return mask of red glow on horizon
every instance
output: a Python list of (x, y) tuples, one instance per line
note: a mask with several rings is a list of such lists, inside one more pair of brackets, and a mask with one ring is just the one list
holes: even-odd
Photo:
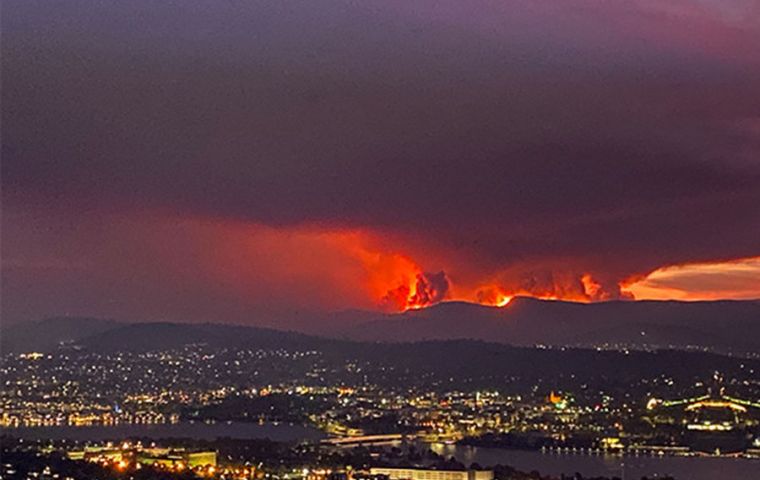
[[(507, 307), (515, 296), (523, 296), (546, 300), (560, 300), (586, 303), (624, 298), (692, 299), (735, 298), (757, 298), (756, 273), (760, 271), (758, 260), (709, 264), (687, 267), (670, 267), (622, 285), (622, 292), (614, 290), (617, 284), (606, 284), (591, 273), (578, 273), (577, 269), (554, 270), (554, 262), (533, 266), (518, 265), (509, 270), (484, 273), (482, 279), (477, 272), (460, 272), (463, 260), (450, 259), (446, 252), (434, 252), (433, 261), (426, 254), (424, 264), (412, 253), (374, 233), (358, 230), (284, 229), (250, 226), (244, 229), (231, 228), (208, 266), (225, 284), (238, 288), (244, 298), (253, 304), (274, 293), (302, 308), (314, 306), (329, 310), (352, 308), (378, 309), (388, 312), (400, 312), (425, 308), (443, 301), (462, 301), (495, 307)], [(737, 278), (745, 278), (742, 291), (738, 291)], [(269, 290), (259, 290), (263, 281)]]
[(432, 273), (424, 268), (409, 255), (379, 247), (379, 242), (369, 234), (353, 233), (340, 235), (340, 243), (352, 257), (359, 260), (366, 274), (366, 288), (374, 304), (384, 310), (400, 312), (425, 308), (443, 301), (462, 301), (496, 307), (506, 307), (516, 295), (547, 300), (565, 300), (585, 303), (613, 298), (591, 274), (556, 276), (547, 283), (536, 283), (530, 286), (514, 285), (496, 280), (488, 284), (469, 285), (447, 275), (447, 266), (436, 273)]
[[(494, 285), (482, 286), (477, 289), (475, 295), (464, 296), (461, 300), (476, 303), (482, 305), (496, 307), (507, 307), (515, 297), (527, 297), (545, 300), (562, 300), (586, 303), (592, 301), (589, 296), (583, 293), (574, 293), (560, 285), (552, 285), (553, 290), (548, 290), (536, 289), (532, 290), (524, 288), (509, 288), (504, 286)], [(564, 291), (564, 295), (560, 293)]]

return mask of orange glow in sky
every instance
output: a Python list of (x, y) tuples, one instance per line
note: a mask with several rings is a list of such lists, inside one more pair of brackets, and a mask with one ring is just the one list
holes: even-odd
[(690, 264), (660, 268), (644, 278), (623, 285), (623, 290), (632, 293), (637, 300), (681, 300), (688, 301), (730, 299), (760, 299), (760, 257), (743, 259), (723, 262)]
[[(516, 296), (527, 296), (550, 300), (565, 300), (581, 302), (603, 301), (613, 299), (591, 274), (554, 274), (549, 283), (520, 284), (518, 273), (502, 272), (495, 278), (492, 273), (484, 279), (472, 274), (467, 281), (453, 273), (462, 265), (454, 261), (424, 266), (398, 244), (391, 244), (378, 235), (358, 230), (285, 229), (257, 226), (241, 228), (233, 227), (224, 235), (225, 246), (217, 249), (211, 267), (223, 283), (236, 286), (252, 304), (274, 293), (287, 297), (297, 293), (292, 302), (303, 301), (303, 306), (319, 305), (328, 310), (355, 308), (377, 309), (392, 312), (423, 308), (442, 301), (465, 301), (503, 308)], [(760, 298), (760, 257), (736, 261), (664, 267), (643, 278), (621, 283), (623, 293), (634, 299), (683, 300), (740, 299)], [(268, 292), (258, 292), (255, 287), (266, 281), (271, 285)]]

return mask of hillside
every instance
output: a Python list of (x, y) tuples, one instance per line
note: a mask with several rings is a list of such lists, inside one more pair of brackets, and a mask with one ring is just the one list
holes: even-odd
[(154, 350), (201, 343), (216, 347), (299, 348), (323, 347), (347, 341), (376, 342), (416, 342), (428, 340), (448, 340), (469, 339), (520, 346), (540, 345), (590, 347), (605, 346), (680, 349), (710, 349), (718, 352), (753, 353), (760, 351), (760, 301), (672, 302), (612, 302), (591, 304), (516, 298), (506, 307), (498, 308), (460, 302), (446, 302), (425, 309), (390, 315), (363, 311), (338, 312), (315, 318), (313, 331), (321, 336), (257, 327), (207, 323), (193, 324), (158, 322), (125, 323), (88, 318), (56, 318), (16, 325), (2, 330), (2, 352), (7, 353), (30, 351), (48, 351), (63, 343), (74, 343), (91, 350)]
[[(91, 352), (108, 353), (119, 351), (142, 352), (182, 348), (187, 345), (194, 345), (205, 350), (232, 349), (256, 349), (296, 351), (315, 350), (322, 366), (338, 378), (355, 380), (369, 374), (374, 382), (388, 386), (411, 385), (426, 385), (432, 388), (444, 388), (448, 385), (465, 385), (478, 388), (513, 388), (525, 390), (541, 384), (546, 389), (556, 388), (565, 389), (584, 388), (624, 391), (642, 378), (667, 377), (687, 386), (700, 379), (710, 378), (716, 370), (729, 379), (746, 377), (747, 371), (760, 370), (760, 360), (701, 352), (688, 352), (676, 350), (649, 351), (618, 351), (572, 348), (551, 348), (519, 347), (477, 340), (447, 340), (411, 342), (361, 342), (329, 339), (288, 332), (250, 327), (204, 324), (143, 323), (123, 324), (77, 319), (52, 319), (35, 324), (37, 331), (45, 330), (70, 339), (72, 335), (59, 335), (62, 328), (76, 327), (79, 322), (99, 331), (111, 324), (110, 329), (79, 338), (76, 342), (78, 352), (68, 351), (68, 355), (87, 355)], [(49, 349), (36, 349), (53, 352), (58, 348), (53, 342), (53, 335), (33, 345), (50, 345)], [(444, 305), (444, 309), (468, 310), (468, 305)], [(304, 357), (302, 367), (309, 370), (313, 367), (311, 358)], [(361, 371), (346, 370), (346, 364), (361, 365)], [(281, 365), (275, 360), (267, 366), (278, 370)]]
[(62, 317), (15, 325), (3, 330), (1, 338), (3, 354), (36, 351), (49, 352), (63, 345), (72, 345), (92, 351), (108, 352), (121, 350), (142, 351), (171, 349), (190, 344), (204, 344), (218, 348), (307, 348), (331, 341), (298, 333), (255, 327), (215, 324), (191, 324), (160, 322), (123, 323), (97, 319), (73, 317)]
[(611, 302), (588, 304), (527, 298), (514, 298), (507, 307), (497, 308), (458, 302), (442, 303), (426, 309), (410, 311), (401, 314), (380, 316), (360, 326), (346, 329), (343, 333), (344, 338), (355, 340), (396, 342), (405, 341), (460, 339), (466, 338), (518, 345), (544, 344), (549, 345), (596, 346), (602, 344), (614, 344), (630, 346), (654, 346), (664, 348), (681, 348), (704, 347), (723, 351), (750, 352), (760, 351), (760, 301), (668, 302), (657, 301)]

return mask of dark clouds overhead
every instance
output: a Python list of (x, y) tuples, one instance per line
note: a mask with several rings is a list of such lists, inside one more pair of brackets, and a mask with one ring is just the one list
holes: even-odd
[(132, 217), (157, 213), (291, 228), (356, 229), (387, 237), (429, 269), (477, 283), (481, 277), (518, 285), (568, 275), (577, 280), (587, 271), (613, 291), (619, 281), (665, 265), (760, 256), (760, 37), (760, 10), (755, 2), (690, 0), (662, 2), (508, 1), (433, 2), (339, 1), (110, 2), (69, 0), (64, 2), (9, 1), (3, 4), (3, 201), (15, 212), (58, 211), (70, 216), (115, 213)]

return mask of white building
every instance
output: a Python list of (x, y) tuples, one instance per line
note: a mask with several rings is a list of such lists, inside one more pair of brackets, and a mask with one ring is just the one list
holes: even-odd
[(426, 469), (404, 468), (392, 468), (374, 467), (369, 470), (372, 475), (387, 475), (390, 480), (494, 480), (494, 473), (492, 470), (438, 470)]

